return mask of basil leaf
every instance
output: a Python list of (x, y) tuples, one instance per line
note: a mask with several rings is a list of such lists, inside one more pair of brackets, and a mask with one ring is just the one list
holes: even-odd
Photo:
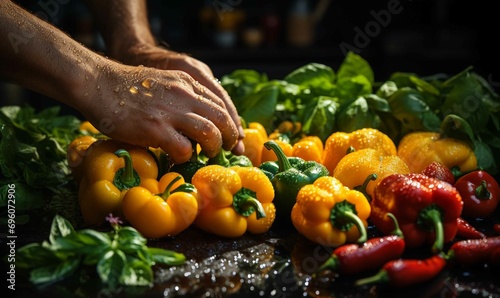
[(364, 77), (371, 86), (374, 82), (374, 74), (372, 69), (368, 62), (359, 55), (352, 52), (349, 52), (344, 59), (339, 68), (338, 73), (338, 80), (360, 76)]
[(35, 284), (44, 284), (56, 282), (61, 280), (71, 275), (78, 267), (80, 263), (80, 258), (69, 258), (60, 263), (54, 264), (33, 269), (30, 273), (30, 281)]
[(44, 266), (50, 264), (56, 263), (60, 261), (60, 259), (56, 253), (52, 250), (40, 244), (36, 243), (32, 243), (24, 246), (18, 249), (16, 253), (16, 267), (23, 268), (31, 268)]
[(330, 67), (322, 64), (316, 63), (311, 63), (296, 69), (287, 75), (286, 75), (284, 79), (286, 82), (302, 86), (304, 88), (309, 88), (322, 90), (333, 86), (335, 79), (335, 74), (334, 70)]
[(141, 249), (142, 247), (146, 245), (147, 241), (137, 230), (129, 226), (120, 228), (117, 232), (118, 234), (118, 244), (120, 249), (126, 253), (132, 253), (136, 251)]
[(129, 258), (122, 273), (120, 280), (122, 285), (133, 286), (147, 286), (152, 284), (154, 275), (150, 265), (138, 259), (134, 258)]
[(153, 247), (149, 247), (148, 250), (151, 255), (154, 262), (168, 265), (172, 266), (184, 264), (186, 259), (184, 254), (169, 250), (158, 248)]
[(55, 215), (52, 222), (50, 231), (49, 240), (52, 243), (54, 243), (58, 237), (64, 237), (72, 233), (74, 233), (74, 228), (70, 222), (61, 216), (57, 215)]
[(122, 276), (125, 266), (127, 260), (125, 255), (123, 251), (119, 250), (109, 250), (102, 257), (97, 264), (97, 272), (99, 276), (104, 283), (108, 283), (111, 287), (115, 287), (120, 284)]
[(333, 133), (335, 124), (335, 115), (338, 108), (338, 105), (334, 99), (326, 96), (317, 97), (305, 106), (301, 114), (302, 132), (307, 135), (313, 135), (317, 136), (324, 141), (327, 137)]
[(441, 121), (437, 115), (433, 112), (425, 102), (421, 93), (413, 89), (406, 87), (404, 87), (395, 92), (388, 100), (393, 116), (401, 122), (404, 132), (424, 130), (422, 131), (438, 131)]
[(240, 110), (238, 110), (240, 115), (247, 123), (254, 122), (258, 122), (262, 124), (266, 127), (270, 127), (272, 118), (274, 114), (278, 96), (279, 90), (277, 86), (270, 84), (272, 85), (267, 85), (255, 93), (251, 94), (245, 98), (243, 102), (241, 102), (239, 106)]
[(379, 116), (369, 109), (368, 101), (363, 97), (359, 97), (358, 99), (347, 105), (343, 108), (337, 117), (337, 127), (339, 131), (347, 132), (351, 132), (365, 127), (369, 127), (378, 128), (380, 125), (381, 120), (380, 120)]

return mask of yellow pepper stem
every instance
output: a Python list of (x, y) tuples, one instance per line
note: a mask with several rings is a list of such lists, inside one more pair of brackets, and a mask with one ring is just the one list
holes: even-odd
[(117, 171), (115, 175), (113, 183), (117, 188), (121, 190), (130, 188), (136, 186), (140, 185), (140, 178), (137, 172), (133, 168), (132, 159), (129, 152), (123, 149), (119, 149), (114, 153), (119, 157), (124, 158), (125, 166)]
[(367, 232), (363, 222), (357, 215), (354, 204), (351, 203), (346, 200), (344, 200), (334, 205), (335, 206), (331, 209), (330, 216), (330, 221), (333, 226), (343, 231), (347, 231), (354, 225), (358, 228), (360, 235), (357, 241), (358, 243), (362, 243), (366, 242), (367, 238)]
[(183, 176), (179, 175), (173, 179), (167, 186), (165, 190), (161, 195), (161, 197), (165, 200), (170, 196), (171, 192), (172, 191), (170, 191), (172, 187), (176, 182), (182, 178), (182, 177)]
[(368, 202), (371, 202), (372, 198), (371, 197), (366, 190), (367, 188), (368, 183), (377, 179), (378, 177), (379, 176), (375, 173), (371, 173), (373, 174), (368, 175), (362, 185), (356, 186), (353, 189), (361, 192), (367, 198)]
[(258, 219), (266, 217), (265, 211), (260, 201), (255, 198), (256, 193), (249, 189), (245, 188), (241, 188), (239, 191), (234, 194), (233, 199), (233, 206), (236, 211), (240, 214), (245, 217), (249, 216), (254, 212), (256, 212), (256, 218)]

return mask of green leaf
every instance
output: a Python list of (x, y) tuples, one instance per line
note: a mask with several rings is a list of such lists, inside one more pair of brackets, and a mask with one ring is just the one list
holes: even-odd
[(445, 100), (441, 107), (441, 111), (444, 116), (451, 114), (455, 114), (465, 119), (476, 133), (484, 131), (489, 118), (490, 111), (488, 106), (482, 98), (490, 97), (488, 91), (484, 89), (482, 83), (473, 75), (468, 72), (463, 72), (458, 76), (456, 76), (444, 83), (446, 87)]
[(335, 126), (335, 117), (338, 107), (337, 102), (332, 98), (324, 96), (317, 97), (305, 106), (301, 114), (302, 132), (307, 135), (313, 135), (317, 136), (324, 141), (327, 137), (333, 133)]
[[(42, 203), (40, 191), (37, 191), (28, 185), (22, 182), (12, 181), (0, 187), (0, 206), (7, 206), (10, 202), (10, 205), (15, 205), (16, 212), (28, 210), (42, 207)], [(18, 223), (18, 218), (16, 213), (16, 223)], [(11, 198), (9, 203), (9, 193)], [(13, 189), (16, 192), (12, 193)]]
[(137, 230), (129, 226), (120, 228), (117, 232), (118, 234), (118, 244), (120, 249), (127, 253), (132, 253), (136, 251), (141, 249), (142, 247), (146, 245), (147, 241)]
[(359, 129), (367, 127), (378, 128), (380, 125), (380, 119), (374, 112), (370, 110), (367, 100), (363, 97), (359, 97), (358, 99), (347, 105), (345, 105), (337, 117), (337, 127), (339, 131), (347, 132), (351, 132)]
[(349, 52), (341, 64), (338, 71), (338, 80), (342, 80), (347, 78), (351, 78), (361, 76), (365, 77), (370, 86), (374, 84), (374, 74), (372, 69), (368, 62), (359, 55), (352, 52)]
[(23, 268), (34, 268), (39, 267), (60, 262), (60, 259), (56, 253), (52, 250), (38, 243), (32, 243), (21, 247), (16, 252), (15, 259), (16, 263), (16, 267)]
[(240, 105), (239, 115), (248, 123), (253, 122), (258, 122), (266, 127), (270, 127), (271, 121), (274, 114), (275, 109), (277, 102), (279, 91), (278, 87), (272, 85), (268, 85), (260, 89), (257, 93), (249, 94)]
[(50, 231), (49, 240), (52, 244), (53, 243), (55, 242), (57, 238), (62, 237), (64, 237), (72, 233), (74, 233), (74, 228), (70, 222), (61, 216), (57, 215), (55, 215), (52, 222)]
[(134, 258), (129, 258), (122, 273), (122, 275), (120, 279), (120, 283), (124, 285), (131, 286), (148, 286), (152, 284), (154, 275), (150, 265), (138, 259)]
[(339, 92), (339, 97), (341, 101), (341, 104), (354, 100), (362, 96), (366, 95), (371, 94), (373, 89), (372, 84), (364, 75), (358, 75), (356, 76), (339, 78), (337, 84)]
[(296, 69), (287, 75), (286, 75), (284, 79), (286, 82), (301, 86), (302, 88), (306, 88), (321, 89), (330, 88), (333, 84), (335, 80), (335, 74), (334, 70), (330, 67), (322, 64), (316, 63), (311, 63)]
[(123, 272), (126, 264), (126, 257), (123, 251), (119, 250), (108, 250), (103, 256), (100, 260), (97, 265), (97, 272), (99, 276), (104, 283), (108, 283), (110, 286), (114, 287), (120, 284), (122, 277)]
[(171, 250), (162, 249), (162, 248), (149, 247), (148, 249), (154, 262), (171, 266), (180, 265), (184, 264), (186, 259), (185, 255)]
[(417, 131), (438, 131), (441, 121), (437, 115), (433, 112), (425, 102), (421, 93), (417, 90), (406, 87), (404, 87), (395, 92), (388, 100), (393, 116), (401, 122), (404, 132)]
[(489, 145), (479, 140), (474, 141), (474, 154), (476, 155), (477, 161), (478, 166), (489, 173), (494, 174), (498, 172), (498, 166), (495, 161), (495, 157)]
[(78, 267), (80, 263), (80, 258), (71, 258), (65, 260), (62, 262), (49, 265), (33, 269), (30, 273), (30, 281), (35, 284), (44, 284), (53, 283), (61, 280), (70, 276)]

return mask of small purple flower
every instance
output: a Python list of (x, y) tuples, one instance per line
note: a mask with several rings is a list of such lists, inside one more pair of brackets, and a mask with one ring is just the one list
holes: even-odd
[(111, 213), (105, 218), (113, 227), (116, 226), (123, 224), (119, 217), (116, 217)]

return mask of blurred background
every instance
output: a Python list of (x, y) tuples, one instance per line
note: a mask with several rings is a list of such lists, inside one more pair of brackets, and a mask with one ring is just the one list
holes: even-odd
[[(148, 0), (151, 28), (159, 41), (177, 51), (188, 53), (210, 65), (217, 78), (241, 68), (252, 69), (265, 73), (272, 79), (279, 79), (300, 66), (312, 62), (323, 63), (337, 70), (347, 51), (352, 50), (367, 60), (373, 68), (376, 80), (382, 81), (395, 71), (411, 72), (424, 76), (440, 73), (453, 75), (471, 66), (497, 90), (500, 84), (498, 49), (498, 25), (495, 20), (496, 14), (490, 1), (482, 0), (473, 2), (446, 0), (391, 0), (377, 1), (307, 0), (272, 1), (256, 0), (210, 0), (206, 1)], [(57, 10), (46, 10), (42, 4), (48, 1), (15, 1), (29, 10), (43, 14), (49, 21), (62, 29), (86, 46), (105, 54), (105, 46), (91, 16), (81, 0), (52, 1), (58, 4)], [(12, 84), (1, 82), (2, 105), (28, 102), (38, 109), (58, 103)]]

